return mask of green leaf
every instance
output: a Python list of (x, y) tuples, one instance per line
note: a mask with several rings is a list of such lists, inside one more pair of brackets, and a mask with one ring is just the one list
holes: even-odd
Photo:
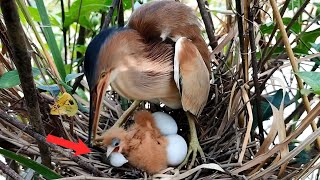
[(303, 42), (308, 43), (315, 43), (316, 39), (320, 36), (320, 28), (319, 28), (317, 29), (316, 29), (312, 31), (306, 32), (302, 34), (301, 34), (300, 38)]
[(65, 22), (64, 27), (67, 27), (71, 25), (72, 23), (77, 21), (79, 13), (79, 9), (81, 8), (79, 23), (82, 25), (88, 26), (88, 24), (87, 23), (91, 21), (89, 21), (91, 13), (96, 12), (106, 12), (109, 8), (112, 2), (112, 0), (82, 0), (82, 4), (80, 7), (80, 4), (81, 0), (77, 0), (73, 2), (69, 10), (70, 11), (65, 12)]
[(68, 74), (66, 77), (65, 81), (66, 83), (84, 74), (82, 73), (71, 73), (73, 74)]
[(264, 24), (260, 27), (261, 32), (264, 34), (271, 34), (275, 26), (276, 25), (272, 22)]
[(291, 0), (288, 6), (289, 11), (290, 10), (294, 10), (292, 9), (296, 8), (300, 7), (300, 0)]
[(295, 73), (302, 79), (303, 79), (303, 81), (311, 87), (314, 92), (314, 93), (319, 94), (320, 94), (320, 80), (319, 82), (320, 76), (320, 72), (297, 72), (299, 73)]
[(60, 93), (60, 89), (58, 85), (56, 84), (48, 85), (38, 84), (37, 87), (38, 88), (42, 90), (44, 90), (50, 92), (50, 94), (51, 94), (55, 97)]
[(47, 179), (56, 179), (61, 178), (63, 177), (45, 166), (38, 163), (32, 160), (20, 155), (15, 154), (15, 153), (4, 149), (0, 149), (0, 154), (1, 154), (11, 159), (16, 161), (25, 166), (32, 169)]
[(84, 90), (80, 88), (78, 88), (77, 87), (76, 92), (83, 100), (88, 101), (88, 99), (86, 95)]
[(65, 79), (66, 75), (66, 72), (64, 68), (64, 63), (56, 41), (55, 36), (52, 30), (51, 24), (44, 4), (42, 0), (36, 0), (37, 7), (42, 21), (44, 35), (45, 35), (47, 42), (52, 54), (55, 64), (62, 79)]
[[(18, 85), (20, 85), (20, 81), (18, 72), (17, 70), (14, 70), (7, 72), (3, 74), (0, 78), (0, 88), (10, 88), (14, 87)], [(40, 74), (40, 70), (36, 68), (33, 68), (32, 71), (34, 77)]]
[(73, 90), (72, 87), (71, 87), (67, 84), (64, 82), (60, 81), (60, 84), (65, 88), (68, 93), (69, 93)]
[(318, 16), (320, 13), (320, 3), (313, 3), (317, 8), (316, 12), (316, 16)]
[[(291, 31), (297, 34), (301, 32), (301, 26), (298, 22), (294, 22), (292, 26), (290, 27), (290, 31)], [(284, 18), (283, 19), (283, 23), (287, 26), (292, 20), (292, 18), (290, 17), (286, 17)]]
[[(309, 154), (311, 153), (309, 152), (305, 149), (303, 150), (295, 157), (295, 161), (302, 164), (306, 164), (306, 163), (310, 162), (311, 158)], [(289, 151), (291, 151), (297, 147), (297, 145), (294, 145), (297, 143), (290, 143), (289, 146)]]
[(123, 0), (123, 6), (124, 10), (127, 10), (132, 8), (132, 0)]
[[(279, 108), (280, 105), (282, 100), (283, 94), (283, 90), (281, 89), (279, 89), (275, 94), (265, 97), (266, 100), (261, 102), (260, 107), (262, 111), (262, 121), (265, 121), (270, 119), (270, 118), (273, 114), (272, 109), (269, 103), (270, 102), (277, 108)], [(256, 128), (258, 124), (257, 121), (257, 108), (255, 103), (253, 103), (253, 121), (252, 130), (254, 131)], [(284, 102), (284, 106), (288, 105), (290, 101), (290, 99), (288, 93), (285, 94)]]

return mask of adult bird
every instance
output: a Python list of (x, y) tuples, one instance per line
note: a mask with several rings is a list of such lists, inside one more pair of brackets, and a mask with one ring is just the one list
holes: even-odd
[[(89, 44), (85, 55), (84, 68), (90, 90), (89, 143), (91, 140), (91, 132), (95, 140), (97, 130), (102, 100), (109, 85), (120, 95), (132, 100), (136, 100), (133, 104), (138, 105), (140, 100), (144, 100), (156, 103), (160, 102), (173, 109), (183, 108), (187, 116), (190, 129), (190, 140), (188, 154), (185, 160), (180, 166), (181, 167), (187, 162), (192, 152), (192, 159), (189, 167), (193, 166), (198, 151), (203, 159), (204, 154), (200, 146), (197, 135), (195, 124), (196, 119), (201, 113), (206, 103), (208, 97), (210, 82), (209, 83), (210, 66), (209, 53), (207, 45), (201, 35), (201, 26), (198, 18), (192, 9), (182, 3), (173, 1), (154, 1), (145, 4), (135, 10), (129, 19), (127, 26), (122, 28), (113, 28), (107, 29), (98, 34)], [(121, 116), (114, 126), (119, 126), (126, 120), (125, 116)], [(123, 114), (129, 114), (135, 107), (131, 107)]]

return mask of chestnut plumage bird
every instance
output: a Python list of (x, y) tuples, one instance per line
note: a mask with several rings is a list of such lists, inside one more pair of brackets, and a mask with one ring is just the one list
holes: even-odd
[[(199, 20), (191, 8), (181, 3), (173, 1), (153, 1), (138, 8), (131, 16), (126, 27), (120, 28), (113, 28), (105, 30), (100, 33), (92, 40), (87, 49), (85, 56), (84, 67), (90, 90), (89, 142), (90, 142), (92, 133), (95, 140), (97, 130), (102, 100), (108, 86), (111, 85), (114, 90), (122, 96), (132, 100), (136, 100), (133, 104), (137, 104), (141, 99), (155, 103), (161, 102), (173, 109), (183, 108), (187, 116), (190, 129), (190, 139), (188, 155), (182, 165), (186, 164), (192, 152), (192, 158), (189, 168), (193, 165), (198, 151), (203, 159), (205, 157), (198, 141), (195, 124), (196, 119), (201, 113), (207, 101), (209, 90), (209, 81), (210, 67), (209, 52), (206, 44), (202, 37)], [(127, 119), (121, 117), (114, 126), (119, 126)], [(135, 108), (129, 108), (131, 112)]]

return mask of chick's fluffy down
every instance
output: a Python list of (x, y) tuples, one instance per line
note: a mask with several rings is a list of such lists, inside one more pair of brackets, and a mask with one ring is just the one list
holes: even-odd
[(129, 144), (129, 152), (127, 156), (129, 163), (138, 168), (143, 169), (152, 174), (159, 172), (167, 167), (167, 153), (166, 151), (167, 141), (164, 136), (161, 135), (159, 130), (156, 126), (153, 117), (151, 113), (146, 111), (141, 111), (135, 114), (135, 125), (131, 127), (131, 132), (134, 132), (133, 136)]
[(167, 166), (167, 161), (166, 146), (167, 142), (166, 141), (163, 137), (156, 139), (152, 136), (152, 132), (146, 132), (144, 137), (142, 138), (144, 139), (133, 139), (130, 143), (130, 153), (128, 153), (128, 161), (134, 166), (140, 169), (146, 170), (149, 173), (153, 174), (158, 172), (161, 170), (165, 169)]

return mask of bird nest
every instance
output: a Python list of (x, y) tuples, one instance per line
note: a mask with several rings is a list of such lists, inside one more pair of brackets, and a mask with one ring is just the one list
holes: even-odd
[[(293, 157), (286, 159), (285, 163), (279, 160), (280, 149), (288, 145), (286, 141), (275, 146), (272, 138), (271, 144), (271, 151), (268, 146), (261, 150), (262, 140), (252, 128), (253, 120), (248, 88), (250, 84), (243, 84), (235, 79), (236, 75), (227, 71), (223, 72), (217, 67), (215, 71), (215, 79), (211, 86), (208, 102), (201, 115), (196, 123), (198, 131), (199, 140), (206, 156), (206, 160), (197, 159), (193, 169), (187, 170), (185, 167), (181, 169), (169, 168), (155, 175), (148, 175), (143, 171), (126, 164), (119, 168), (112, 167), (106, 163), (104, 148), (94, 147), (90, 154), (83, 155), (77, 160), (71, 158), (54, 148), (52, 150), (52, 162), (55, 170), (67, 179), (97, 179), (90, 176), (107, 176), (111, 178), (117, 178), (136, 179), (140, 178), (199, 179), (219, 179), (264, 177), (275, 178), (280, 174), (284, 177), (289, 178), (298, 172), (304, 171), (308, 164), (297, 163)], [(26, 114), (26, 107), (22, 99), (17, 99), (15, 93), (5, 90), (1, 90), (1, 95), (8, 97), (5, 102), (10, 103), (11, 107), (1, 106), (1, 146), (5, 148), (39, 161), (39, 150), (36, 144), (35, 135), (26, 131), (28, 122), (26, 118), (20, 115)], [(89, 103), (76, 95), (74, 97), (81, 105), (78, 112), (74, 117), (60, 116), (54, 116), (49, 114), (50, 109), (49, 104), (54, 104), (54, 98), (46, 93), (40, 93), (42, 117), (45, 121), (46, 132), (58, 136), (75, 141), (79, 138), (86, 142), (88, 129), (88, 114), (87, 110)], [(98, 130), (99, 134), (111, 127), (123, 112), (123, 106), (129, 106), (130, 102), (120, 97), (112, 91), (108, 91), (104, 102), (104, 106)], [(185, 113), (181, 110), (172, 110), (164, 106), (151, 104), (143, 102), (137, 110), (146, 109), (153, 111), (163, 111), (171, 115), (177, 122), (179, 129), (178, 133), (188, 140), (189, 128)], [(9, 121), (4, 120), (10, 117), (22, 126), (18, 128)], [(86, 82), (81, 80), (82, 86), (87, 87)], [(132, 123), (131, 116), (126, 124)], [(281, 170), (282, 165), (286, 163), (286, 168)], [(97, 174), (92, 169), (102, 172)], [(72, 151), (64, 150), (68, 154)]]
[[(66, 179), (102, 179), (108, 178), (143, 179), (151, 178), (176, 179), (275, 179), (279, 177), (283, 179), (305, 178), (319, 167), (320, 163), (316, 163), (320, 156), (312, 142), (320, 135), (320, 130), (316, 130), (308, 135), (303, 142), (297, 142), (296, 138), (303, 132), (308, 131), (307, 127), (317, 116), (320, 108), (319, 104), (305, 116), (301, 116), (305, 110), (303, 104), (299, 100), (300, 104), (285, 120), (283, 106), (288, 105), (282, 95), (286, 88), (269, 82), (275, 72), (281, 72), (284, 67), (292, 65), (284, 59), (284, 61), (268, 59), (268, 63), (257, 74), (257, 67), (250, 66), (256, 61), (251, 57), (240, 61), (239, 40), (244, 39), (243, 34), (238, 32), (234, 23), (230, 27), (217, 29), (217, 38), (222, 37), (216, 49), (221, 49), (212, 54), (213, 73), (208, 101), (196, 124), (200, 142), (206, 156), (205, 160), (198, 158), (193, 169), (183, 168), (179, 170), (170, 167), (157, 174), (150, 175), (130, 165), (126, 164), (119, 168), (112, 167), (105, 161), (105, 150), (101, 147), (93, 147), (91, 153), (75, 157), (72, 151), (47, 143), (45, 138), (32, 130), (27, 114), (27, 108), (19, 86), (14, 88), (0, 89), (0, 146), (17, 154), (25, 156), (40, 163), (40, 152), (37, 144), (49, 146), (52, 153), (46, 155), (52, 159), (52, 168)], [(79, 104), (79, 109), (76, 115), (71, 117), (64, 115), (55, 116), (50, 114), (50, 108), (56, 101), (56, 97), (51, 96), (48, 92), (39, 92), (38, 97), (40, 102), (41, 118), (43, 120), (46, 133), (61, 137), (73, 141), (80, 139), (86, 143), (88, 139), (88, 100), (75, 94), (73, 96)], [(122, 98), (112, 91), (108, 91), (104, 100), (98, 131), (100, 134), (109, 129), (129, 106), (131, 102)], [(171, 115), (177, 122), (179, 129), (178, 133), (188, 141), (189, 129), (185, 113), (181, 110), (172, 110), (166, 107), (142, 102), (137, 110), (146, 109), (153, 111), (162, 111)], [(259, 117), (259, 110), (253, 108), (260, 102), (265, 111), (270, 111), (268, 117)], [(258, 77), (259, 83), (244, 76), (249, 76), (249, 69), (242, 70), (246, 63), (253, 71), (253, 75)], [(264, 120), (270, 119), (271, 124), (262, 126), (258, 133), (257, 119)], [(15, 161), (7, 160), (7, 164), (18, 173), (21, 169)], [(24, 177), (30, 177), (37, 176), (34, 171), (24, 167)], [(275, 99), (280, 99), (275, 107), (269, 104), (267, 100), (271, 101), (270, 94)], [(88, 89), (86, 81), (82, 79), (80, 87), (87, 93)], [(266, 44), (264, 38), (249, 40), (256, 42), (262, 42), (261, 46)], [(216, 53), (228, 47), (227, 52), (223, 55)], [(265, 91), (267, 86), (271, 86), (274, 92)], [(132, 123), (132, 117), (129, 117), (126, 127)], [(291, 122), (295, 115), (299, 117), (297, 121)], [(247, 46), (247, 52), (254, 51)], [(289, 75), (286, 79), (290, 79), (294, 75)], [(309, 100), (315, 95), (309, 95)], [(7, 32), (3, 28), (0, 32)], [(260, 86), (260, 93), (256, 92)], [(240, 39), (236, 38), (239, 33)], [(1, 170), (4, 165), (0, 164)], [(97, 176), (106, 176), (101, 178)], [(303, 61), (302, 57), (299, 62)]]

